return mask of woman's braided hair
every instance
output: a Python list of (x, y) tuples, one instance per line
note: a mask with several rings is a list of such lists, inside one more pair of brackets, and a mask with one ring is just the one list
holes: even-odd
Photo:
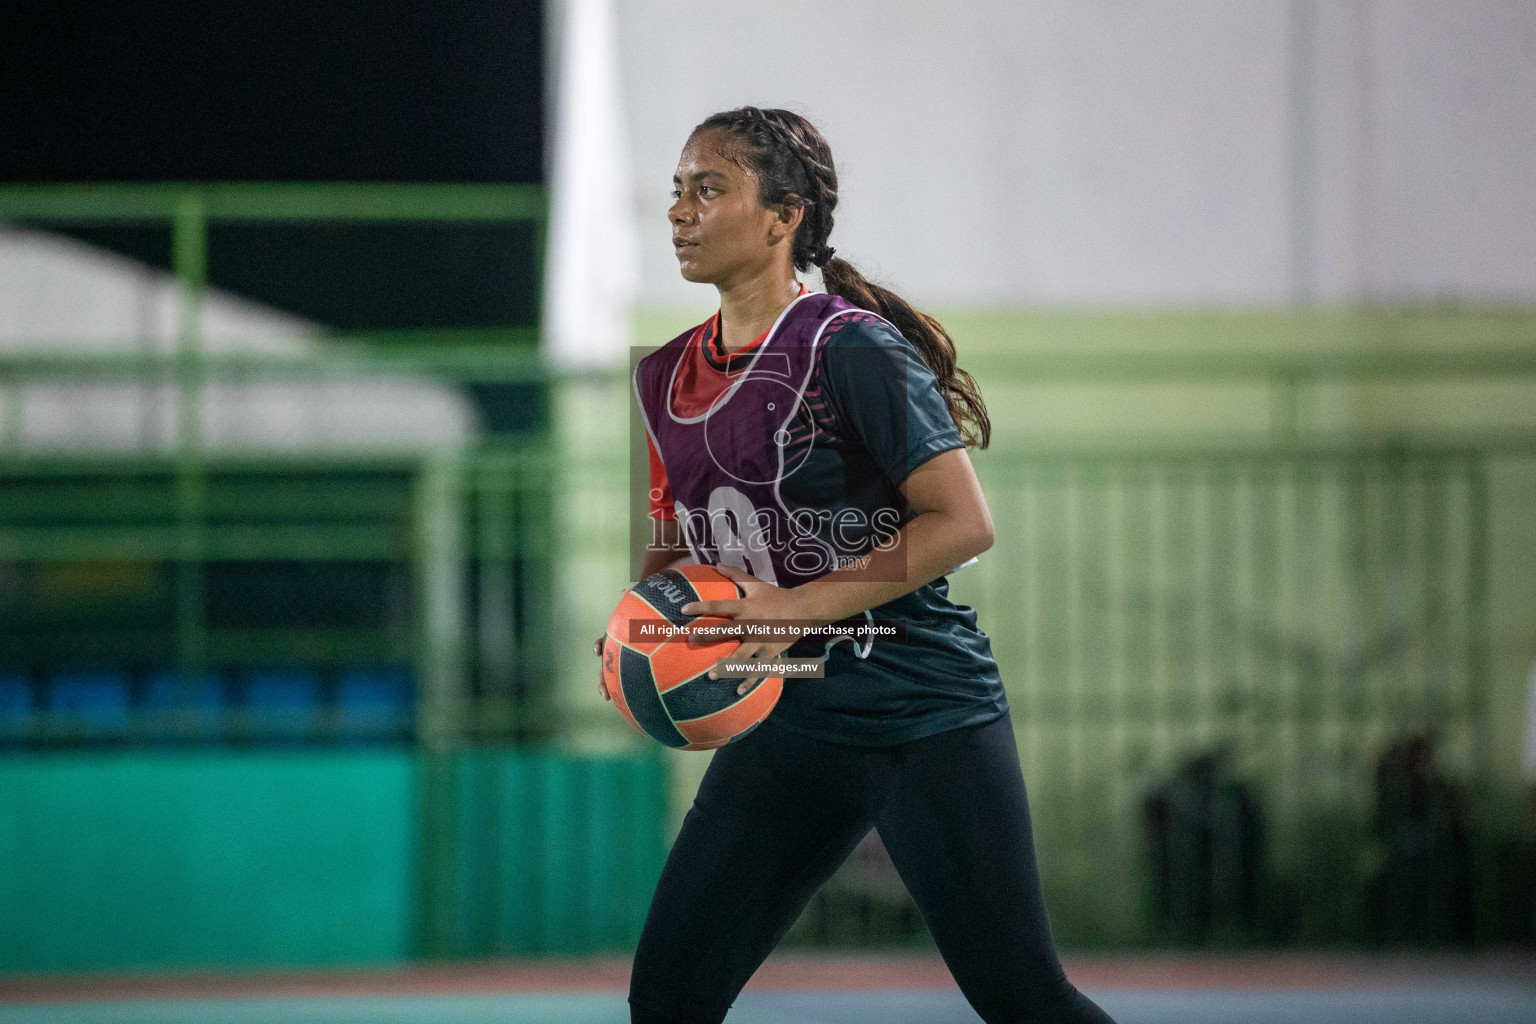
[(979, 390), (972, 376), (957, 365), (954, 340), (936, 319), (916, 309), (892, 291), (871, 282), (827, 244), (834, 222), (833, 212), (838, 200), (837, 176), (830, 148), (822, 134), (805, 118), (788, 110), (745, 107), (710, 115), (693, 132), (718, 131), (733, 144), (725, 154), (753, 172), (759, 180), (759, 200), (766, 206), (789, 203), (804, 206), (805, 212), (793, 242), (792, 257), (795, 268), (804, 271), (813, 265), (819, 267), (827, 291), (889, 320), (918, 350), (933, 372), (949, 410), (967, 445), (986, 448), (990, 440), (990, 420)]

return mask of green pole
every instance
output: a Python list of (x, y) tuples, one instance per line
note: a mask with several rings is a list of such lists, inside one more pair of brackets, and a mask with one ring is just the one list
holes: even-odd
[(1475, 453), (1469, 458), (1468, 473), (1468, 592), (1469, 606), (1467, 612), (1468, 705), (1474, 742), (1472, 773), (1474, 847), (1474, 924), (1476, 940), (1487, 942), (1497, 933), (1497, 866), (1488, 848), (1499, 832), (1488, 816), (1488, 808), (1494, 805), (1496, 795), (1491, 760), (1494, 750), (1489, 691), (1490, 634), (1488, 616), (1490, 548), (1490, 499), (1485, 456)]
[(416, 500), (416, 552), (418, 611), (418, 664), (421, 686), (419, 717), (420, 743), (435, 751), (448, 751), (459, 745), (465, 712), (467, 635), (465, 588), (464, 471), (456, 454), (435, 454), (427, 458), (418, 477)]
[(482, 684), (479, 725), (501, 739), (511, 736), (515, 725), (513, 698), (517, 655), (515, 584), (513, 553), (516, 526), (512, 512), (515, 499), (514, 470), (501, 466), (482, 465), (477, 481), (479, 516), (475, 557), (479, 565), (478, 634)]
[(173, 216), (173, 266), (179, 284), (176, 377), (178, 401), (178, 430), (175, 465), (175, 505), (177, 532), (176, 618), (175, 627), (177, 661), (182, 686), (190, 692), (191, 680), (206, 668), (207, 648), (204, 582), (206, 471), (202, 442), (202, 398), (203, 376), (202, 311), (207, 282), (207, 219), (203, 194), (193, 189), (178, 199)]
[(457, 456), (436, 453), (425, 460), (418, 475), (415, 503), (415, 555), (417, 606), (418, 745), (421, 769), (421, 866), (419, 908), (420, 948), (425, 957), (439, 959), (454, 955), (457, 934), (458, 839), (462, 831), (456, 807), (456, 768), (462, 743), (466, 690), (465, 538), (463, 525), (464, 473)]
[(23, 424), (23, 402), (24, 390), (21, 379), (18, 375), (5, 381), (4, 412), (3, 421), (0, 421), (0, 444), (18, 452), (22, 446)]

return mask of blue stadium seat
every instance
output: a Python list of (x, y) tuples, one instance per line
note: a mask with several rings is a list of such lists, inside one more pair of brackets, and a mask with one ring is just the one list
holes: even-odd
[(397, 667), (351, 669), (343, 673), (338, 683), (337, 704), (339, 727), (343, 734), (360, 735), (390, 734), (408, 731), (413, 721), (414, 689), (412, 675), (408, 669)]
[(141, 704), (142, 710), (156, 714), (150, 721), (154, 732), (165, 734), (180, 732), (169, 713), (186, 709), (193, 712), (192, 717), (180, 719), (180, 724), (204, 735), (218, 733), (223, 725), (223, 714), (227, 701), (225, 681), (215, 674), (200, 675), (184, 682), (181, 676), (171, 671), (155, 671), (147, 677)]
[(2, 671), (0, 675), (0, 742), (19, 739), (29, 730), (33, 704), (30, 679), (26, 675), (12, 671)]
[(56, 674), (50, 681), (47, 690), (45, 706), (50, 715), (52, 728), (67, 735), (97, 738), (120, 734), (126, 731), (129, 719), (129, 687), (126, 673), (110, 671), (75, 671)]
[(264, 670), (250, 672), (246, 677), (245, 702), (252, 729), (258, 734), (292, 735), (309, 733), (317, 729), (319, 721), (319, 683), (316, 675), (306, 670)]

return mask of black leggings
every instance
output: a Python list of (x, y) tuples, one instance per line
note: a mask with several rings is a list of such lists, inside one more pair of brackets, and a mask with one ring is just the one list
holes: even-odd
[(1027, 800), (1009, 715), (988, 723), (955, 729), (892, 747), (858, 747), (815, 740), (776, 726), (770, 716), (753, 733), (715, 752), (659, 880), (635, 955), (629, 997), (632, 1024), (719, 1024), (745, 984), (802, 912), (810, 898), (875, 826), (963, 994), (987, 1024), (1113, 1024), (1112, 1018), (1067, 981), (1053, 946), (1035, 860)]

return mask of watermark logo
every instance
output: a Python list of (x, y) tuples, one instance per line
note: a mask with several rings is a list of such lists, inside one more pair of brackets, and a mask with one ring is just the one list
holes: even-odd
[[(660, 454), (672, 463), (668, 491), (651, 483), (650, 434), (637, 407), (633, 420), (631, 469), (637, 506), (630, 522), (645, 526), (645, 535), (633, 534), (637, 574), (646, 550), (670, 549), (671, 519), (695, 558), (703, 562), (733, 564), (770, 583), (785, 585), (846, 569), (878, 572), (881, 578), (904, 578), (905, 559), (879, 557), (896, 549), (910, 509), (896, 484), (883, 473), (893, 456), (872, 451), (870, 446), (893, 446), (903, 455), (907, 439), (904, 371), (899, 351), (868, 345), (841, 348), (838, 380), (845, 385), (837, 396), (826, 392), (814, 370), (798, 367), (786, 352), (760, 351), (728, 385), (704, 374), (698, 387), (722, 386), (717, 395), (698, 395), (702, 416), (687, 407), (651, 409)], [(848, 404), (847, 384), (864, 383), (886, 412), (878, 439), (853, 435), (836, 412)], [(634, 364), (658, 349), (634, 349)], [(667, 371), (666, 378), (675, 388), (677, 378)], [(668, 515), (650, 514), (665, 505)]]

